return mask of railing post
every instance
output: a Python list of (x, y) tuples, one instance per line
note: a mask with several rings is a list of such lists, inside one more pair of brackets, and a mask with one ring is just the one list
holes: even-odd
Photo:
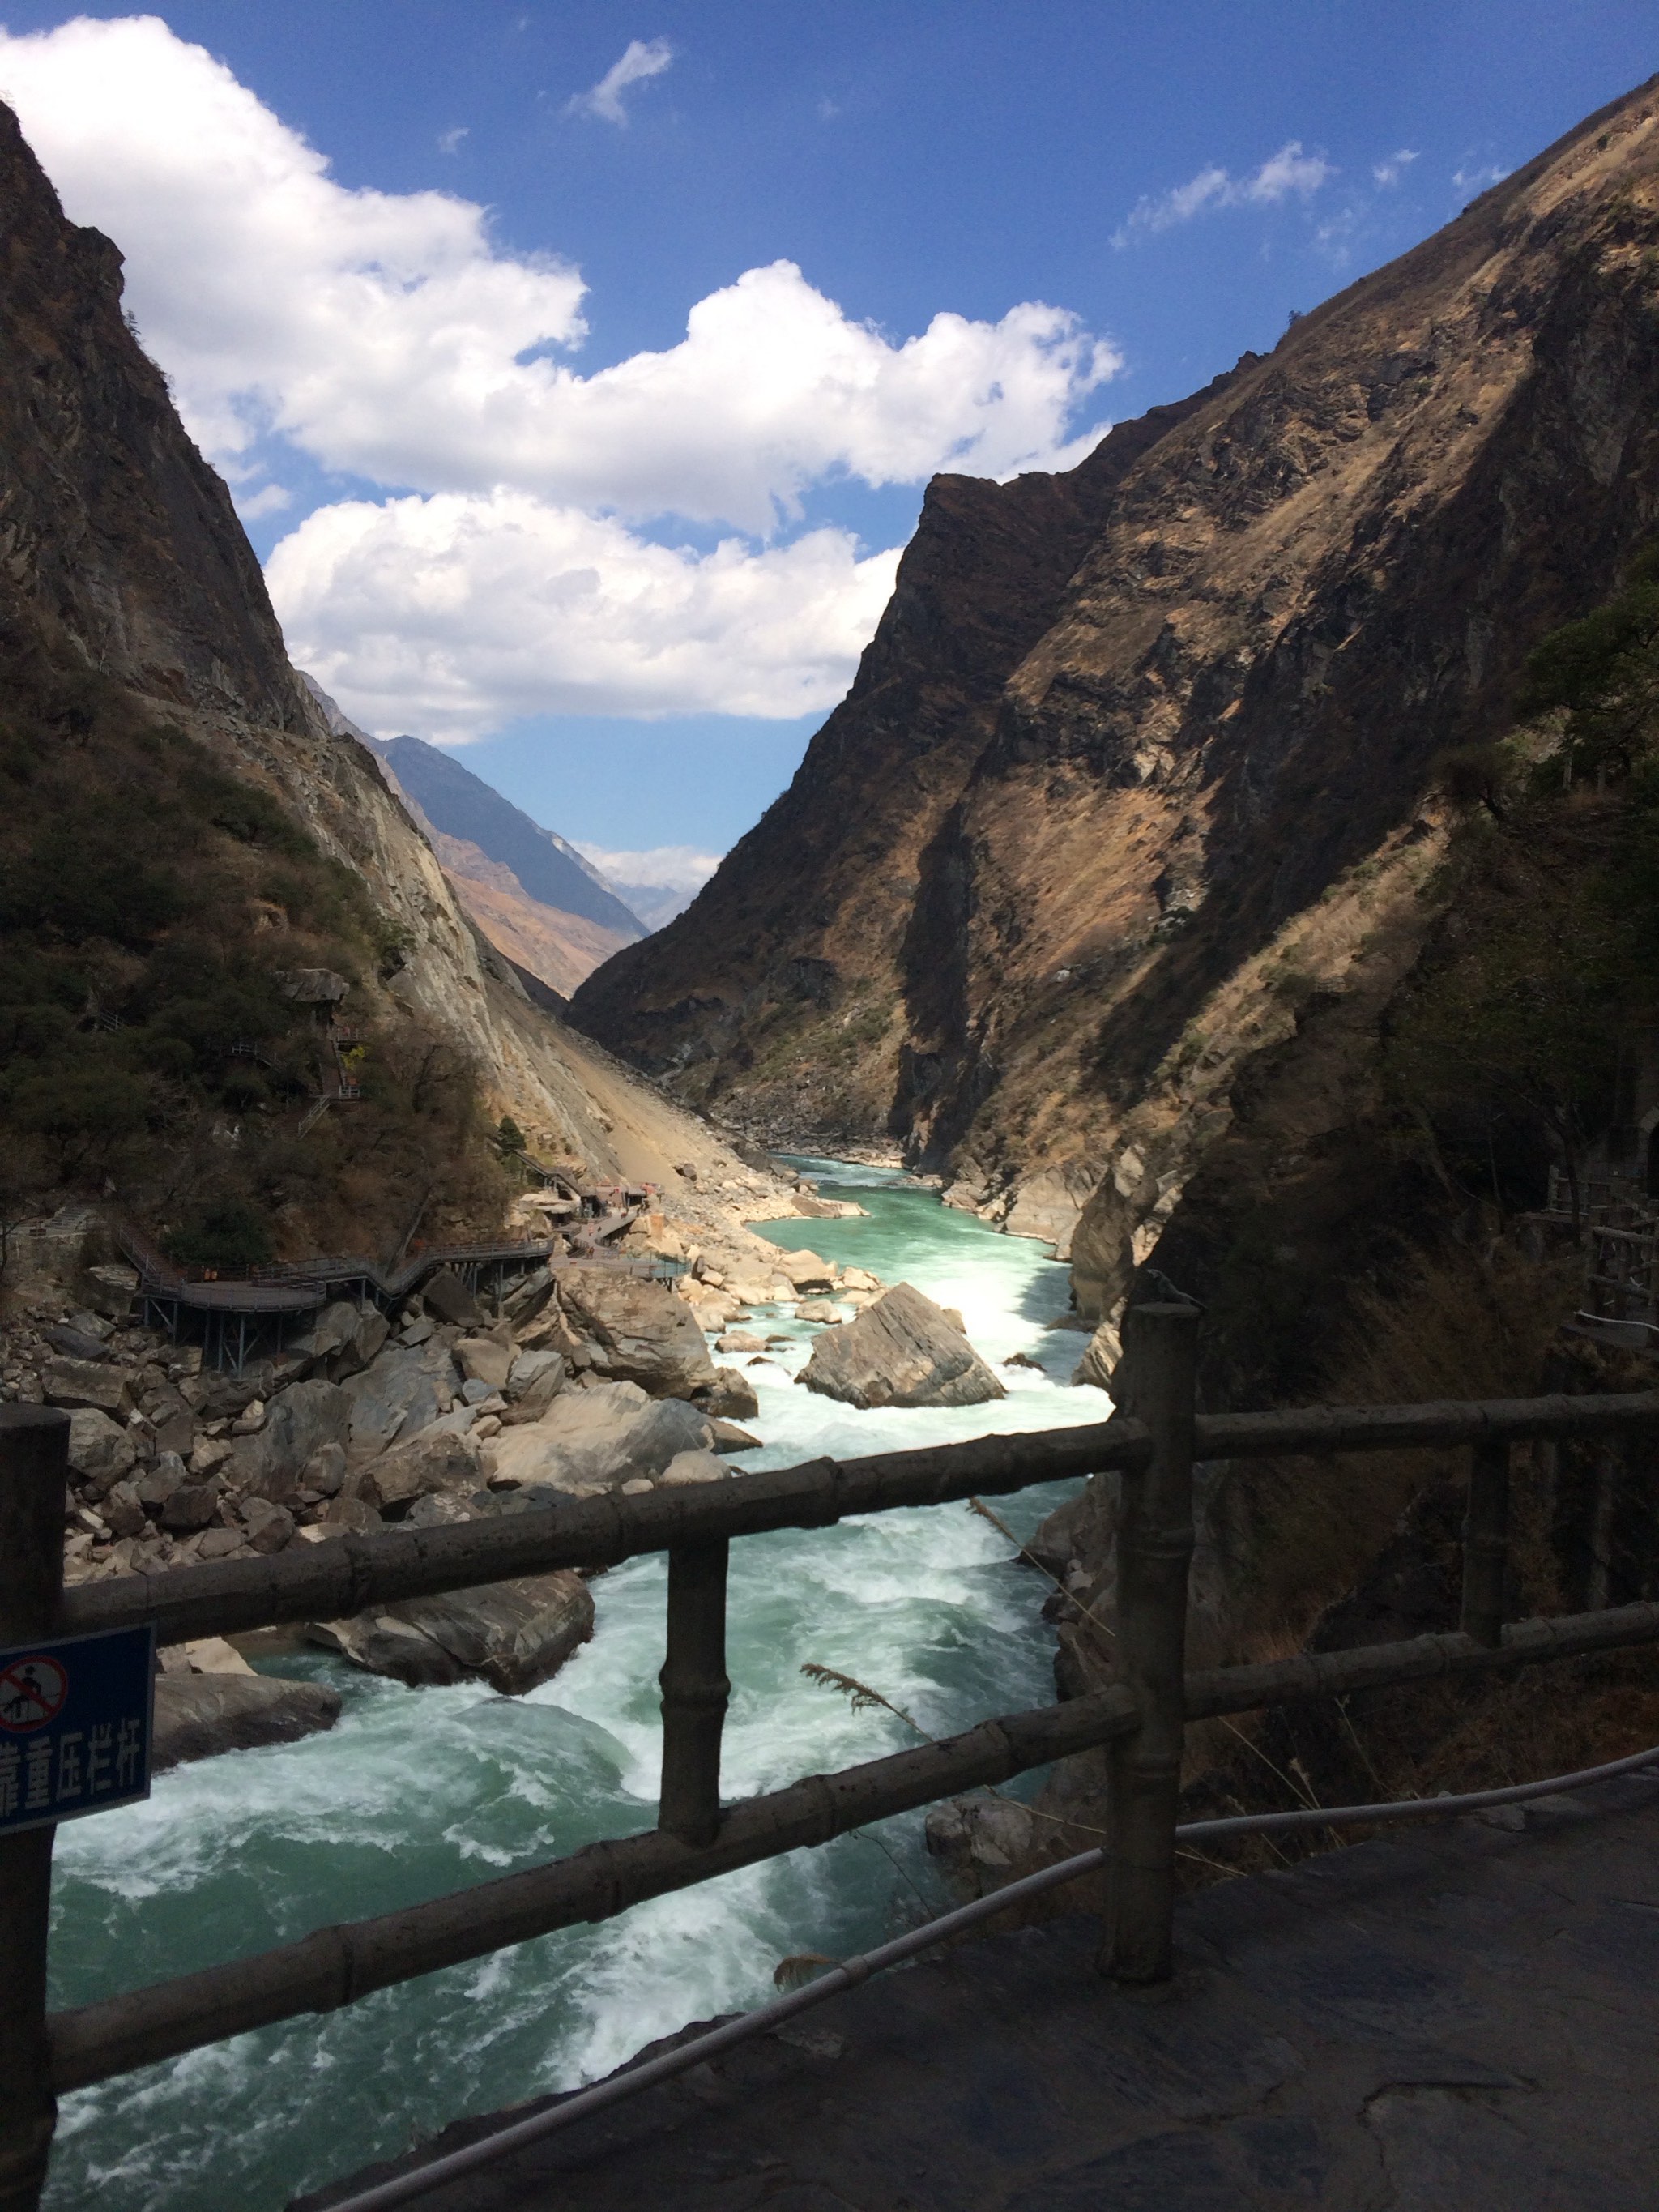
[(1502, 1643), (1508, 1555), (1510, 1445), (1501, 1441), (1473, 1446), (1463, 1538), (1461, 1624), (1463, 1633), (1493, 1649)]
[(1136, 1732), (1114, 1744), (1109, 1755), (1110, 1850), (1109, 1901), (1099, 1964), (1103, 1972), (1124, 1983), (1149, 1984), (1169, 1978), (1171, 1970), (1176, 1824), (1184, 1742), (1184, 1670), (1188, 1574), (1194, 1545), (1193, 1499), (1195, 1358), (1199, 1309), (1188, 1304), (1158, 1304), (1131, 1309), (1125, 1348), (1131, 1413), (1148, 1425), (1153, 1448), (1149, 1463), (1124, 1472), (1117, 1535), (1118, 1654), (1121, 1678), (1134, 1695), (1141, 1717)]
[(659, 1676), (664, 1729), (659, 1826), (700, 1848), (714, 1842), (720, 1820), (720, 1771), (722, 1730), (731, 1686), (726, 1673), (726, 1603), (728, 1543), (723, 1539), (676, 1545), (669, 1551), (666, 1655)]
[[(54, 1827), (47, 1826), (0, 1838), (0, 2212), (35, 2212), (46, 2174), (56, 2120), (46, 2033), (46, 1959)], [(49, 1637), (59, 1629), (70, 1421), (66, 1413), (37, 1406), (0, 1405), (0, 1647)]]

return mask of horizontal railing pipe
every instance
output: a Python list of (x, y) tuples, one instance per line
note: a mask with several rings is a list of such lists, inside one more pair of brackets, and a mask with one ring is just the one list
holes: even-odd
[(1122, 1422), (1011, 1438), (995, 1437), (837, 1462), (823, 1459), (794, 1468), (743, 1474), (726, 1483), (563, 1500), (556, 1505), (440, 1528), (399, 1527), (289, 1548), (267, 1559), (217, 1562), (82, 1583), (65, 1595), (72, 1633), (155, 1621), (161, 1644), (310, 1619), (334, 1619), (380, 1604), (562, 1568), (611, 1565), (637, 1554), (791, 1528), (816, 1528), (866, 1512), (963, 1501), (1129, 1463), (1148, 1448), (1139, 1425)]
[(987, 1784), (994, 1784), (1100, 1743), (1135, 1723), (1129, 1695), (1114, 1687), (1072, 1702), (984, 1722), (959, 1735), (828, 1776), (815, 1776), (726, 1808), (713, 1844), (696, 1849), (662, 1829), (596, 1844), (563, 1858), (374, 1918), (318, 1930), (296, 1942), (52, 2017), (53, 2083), (60, 2093), (298, 2014), (331, 2010), (377, 1990), (579, 1923), (607, 1918), (635, 1904)]
[[(1120, 1417), (1104, 1424), (1012, 1435), (744, 1474), (723, 1486), (567, 1500), (556, 1506), (441, 1528), (394, 1527), (246, 1560), (217, 1562), (84, 1583), (65, 1592), (66, 1629), (75, 1633), (155, 1622), (162, 1644), (360, 1612), (369, 1607), (564, 1567), (598, 1567), (685, 1542), (724, 1540), (787, 1528), (822, 1527), (857, 1514), (954, 1502), (1145, 1463), (1151, 1447), (1143, 1425)], [(1632, 1394), (1200, 1417), (1196, 1427), (1199, 1459), (1431, 1448), (1546, 1437), (1598, 1437), (1659, 1422), (1659, 1391)]]
[[(987, 1721), (957, 1736), (735, 1804), (724, 1812), (714, 1844), (695, 1849), (661, 1829), (592, 1846), (567, 1857), (368, 1920), (319, 1930), (296, 1942), (54, 2016), (52, 2025), (53, 2085), (60, 2094), (298, 2014), (334, 2009), (374, 1990), (576, 1923), (611, 1917), (632, 1905), (974, 1788), (996, 1784), (1128, 1733), (1139, 1719), (1131, 1692), (1115, 1686), (1067, 1703)], [(1642, 1603), (1589, 1614), (1510, 1624), (1496, 1650), (1457, 1633), (1188, 1674), (1184, 1689), (1188, 1720), (1369, 1688), (1536, 1663), (1659, 1640), (1659, 1603)]]

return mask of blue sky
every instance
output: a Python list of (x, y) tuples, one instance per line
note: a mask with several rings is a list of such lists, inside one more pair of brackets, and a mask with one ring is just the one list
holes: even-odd
[(371, 726), (467, 742), (466, 761), (563, 834), (607, 848), (722, 850), (779, 790), (856, 661), (933, 467), (994, 473), (1077, 456), (1091, 429), (1190, 390), (1335, 289), (1429, 234), (1484, 185), (1659, 66), (1651, 1), (1086, 5), (1070, 0), (857, 0), (552, 6), (477, 0), (226, 0), (161, 9), (159, 21), (1, 4), (0, 80), (75, 216), (107, 228), (128, 252), (129, 300), (198, 438), (231, 477), (296, 652)]

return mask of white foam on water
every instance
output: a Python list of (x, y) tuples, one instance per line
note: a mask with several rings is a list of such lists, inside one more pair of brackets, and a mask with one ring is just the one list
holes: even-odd
[[(558, 1934), (371, 1997), (339, 2013), (237, 2039), (64, 2100), (46, 2212), (275, 2212), (292, 2194), (404, 2148), (449, 2119), (594, 2078), (682, 2025), (764, 2002), (779, 1959), (807, 1949), (840, 1955), (876, 1942), (940, 1903), (914, 1815), (636, 1907), (611, 1923)], [(550, 1683), (514, 1701), (477, 1686), (416, 1692), (318, 1656), (301, 1663), (346, 1698), (337, 1729), (295, 1745), (228, 1755), (162, 1776), (149, 1804), (66, 1826), (58, 1838), (53, 2001), (74, 2003), (295, 1939), (320, 1924), (386, 1911), (653, 1823), (665, 1568), (645, 1558), (596, 1579), (597, 1635)], [(933, 1735), (1052, 1697), (1051, 1641), (1038, 1616), (1042, 1587), (986, 1522), (959, 1505), (750, 1538), (732, 1547), (724, 1785), (733, 1799), (880, 1756), (916, 1739), (886, 1711), (859, 1712), (799, 1672), (809, 1659), (869, 1682)], [(870, 1205), (870, 1219), (769, 1224), (768, 1233), (961, 1307), (974, 1343), (994, 1364), (1023, 1351), (1045, 1370), (1000, 1369), (1010, 1395), (984, 1407), (856, 1413), (793, 1382), (817, 1329), (762, 1309), (763, 1334), (787, 1334), (780, 1366), (752, 1368), (763, 1448), (740, 1464), (775, 1466), (1103, 1419), (1106, 1401), (1064, 1386), (1082, 1340), (1042, 1326), (1065, 1309), (1067, 1278), (1034, 1243), (1001, 1237), (883, 1172), (813, 1161), (811, 1170)], [(1052, 1488), (998, 1501), (997, 1509), (1022, 1535), (1067, 1492)]]

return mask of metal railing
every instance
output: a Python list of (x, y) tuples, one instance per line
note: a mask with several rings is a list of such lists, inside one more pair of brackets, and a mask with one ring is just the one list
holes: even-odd
[[(1136, 1381), (1132, 1410), (1101, 1425), (750, 1474), (724, 1486), (578, 1499), (494, 1521), (347, 1536), (295, 1552), (114, 1578), (62, 1591), (58, 1539), (66, 1418), (33, 1408), (5, 1408), (0, 1444), (14, 1452), (0, 1486), (0, 1540), (33, 1495), (35, 1539), (0, 1547), (0, 1641), (149, 1624), (163, 1644), (361, 1611), (408, 1597), (663, 1550), (669, 1560), (659, 1826), (392, 1913), (324, 1929), (263, 1953), (46, 2018), (44, 1889), (36, 1867), (4, 1861), (31, 1838), (0, 1843), (0, 1981), (15, 1997), (0, 2014), (0, 2212), (34, 2206), (51, 2132), (51, 2096), (306, 2012), (326, 2012), (390, 1985), (586, 1920), (1094, 1747), (1109, 1752), (1110, 1881), (1100, 1965), (1122, 1982), (1154, 1983), (1170, 1972), (1177, 1800), (1186, 1723), (1198, 1718), (1449, 1676), (1468, 1676), (1659, 1641), (1659, 1603), (1504, 1624), (1510, 1455), (1516, 1443), (1659, 1431), (1659, 1393), (1198, 1416), (1194, 1407), (1195, 1309), (1154, 1304), (1130, 1315)], [(821, 1528), (853, 1515), (946, 1503), (1112, 1470), (1120, 1477), (1117, 1632), (1121, 1680), (1069, 1702), (987, 1720), (956, 1736), (728, 1805), (720, 1797), (727, 1558), (731, 1540), (781, 1527)], [(1449, 1634), (1187, 1674), (1185, 1652), (1194, 1462), (1452, 1447), (1472, 1452), (1460, 1630)], [(52, 1522), (51, 1557), (38, 1540), (41, 1513)], [(55, 1463), (40, 1440), (57, 1422)]]

